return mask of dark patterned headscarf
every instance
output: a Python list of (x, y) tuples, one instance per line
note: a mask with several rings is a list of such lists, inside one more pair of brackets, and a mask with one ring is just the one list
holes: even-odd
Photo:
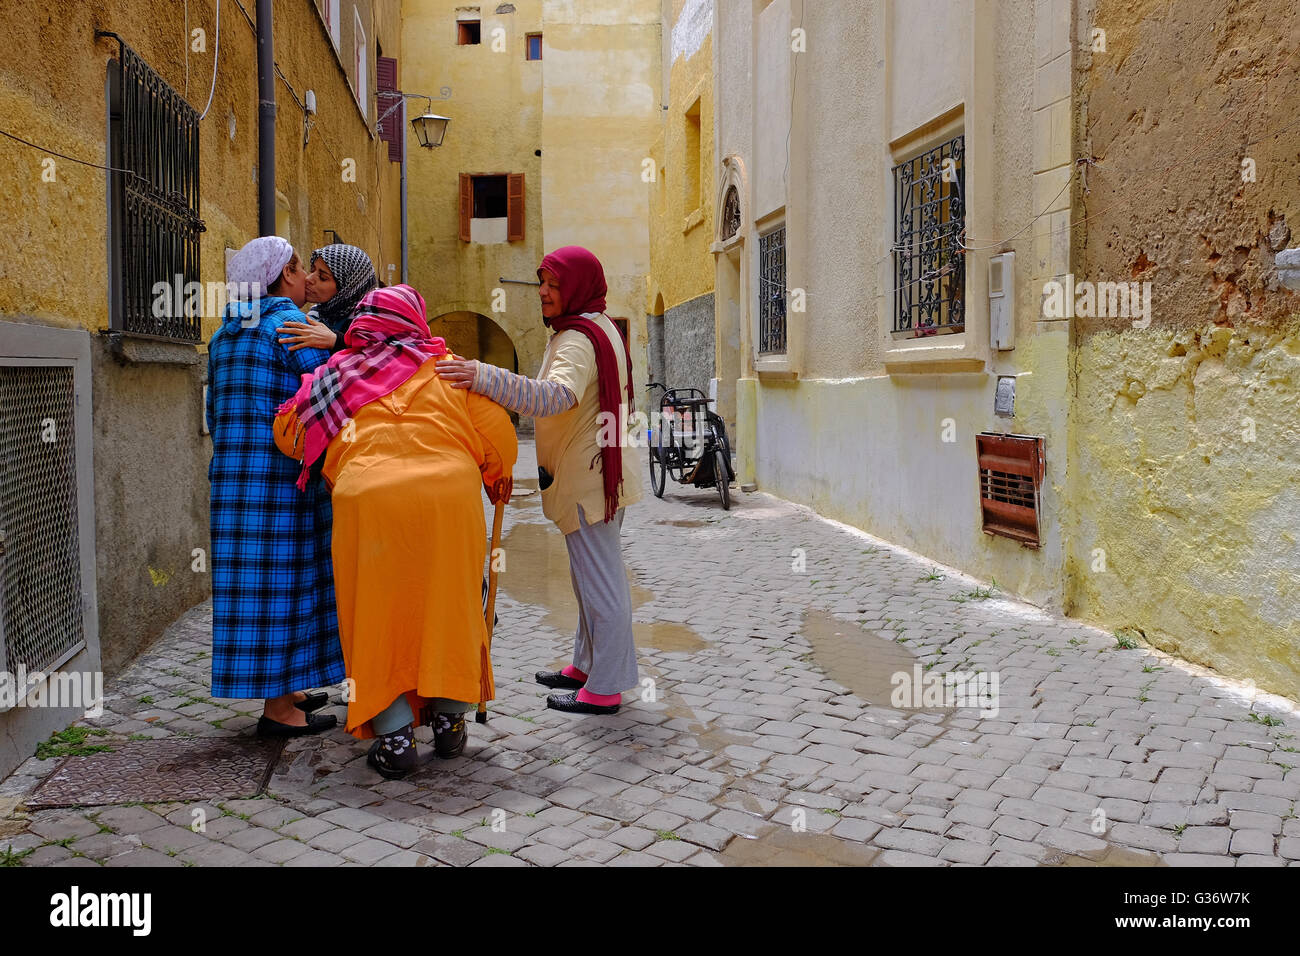
[(379, 285), (372, 261), (365, 251), (357, 247), (345, 244), (332, 244), (312, 251), (309, 268), (315, 270), (316, 259), (323, 259), (337, 282), (337, 290), (334, 296), (316, 308), (317, 318), (338, 335), (337, 345), (341, 348), (352, 314), (364, 296)]

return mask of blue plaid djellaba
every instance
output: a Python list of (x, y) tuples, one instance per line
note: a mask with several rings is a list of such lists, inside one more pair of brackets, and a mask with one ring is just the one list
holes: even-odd
[(287, 297), (269, 297), (253, 302), (229, 302), (221, 324), (209, 343), (207, 419), (212, 439), (210, 524), (213, 601), (212, 695), (219, 698), (262, 699), (343, 682), (345, 669), (338, 633), (331, 555), (332, 514), (329, 493), (318, 476), (313, 476), (304, 493), (295, 487), (301, 465), (280, 452), (272, 439), (275, 410), (296, 392), (302, 375), (328, 360), (329, 352), (307, 348), (292, 351), (277, 341), (281, 324), (304, 317)]

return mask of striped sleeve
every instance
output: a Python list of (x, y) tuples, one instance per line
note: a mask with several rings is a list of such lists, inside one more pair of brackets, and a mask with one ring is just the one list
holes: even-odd
[(577, 399), (569, 388), (557, 382), (535, 380), (480, 361), (477, 366), (472, 391), (482, 394), (504, 407), (523, 415), (534, 417), (545, 417), (565, 411), (577, 404)]

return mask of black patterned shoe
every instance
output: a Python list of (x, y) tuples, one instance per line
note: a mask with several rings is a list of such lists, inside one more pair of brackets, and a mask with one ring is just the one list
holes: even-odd
[(598, 715), (608, 715), (617, 713), (620, 705), (597, 705), (577, 700), (577, 691), (567, 694), (552, 694), (547, 697), (547, 707), (561, 712)]
[(568, 676), (560, 671), (540, 671), (535, 674), (535, 681), (540, 684), (549, 688), (577, 690), (584, 686), (584, 682)]
[(367, 759), (368, 763), (387, 779), (401, 779), (419, 766), (413, 726), (409, 724), (401, 730), (390, 734), (380, 735), (371, 746)]
[(432, 724), (434, 731), (435, 753), (439, 758), (448, 759), (460, 756), (464, 751), (467, 741), (467, 733), (464, 713), (439, 713), (435, 714)]

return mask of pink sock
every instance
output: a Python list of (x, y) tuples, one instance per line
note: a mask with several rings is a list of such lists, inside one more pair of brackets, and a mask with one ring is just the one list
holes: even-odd
[(595, 694), (587, 691), (585, 687), (578, 690), (576, 699), (580, 702), (602, 706), (611, 706), (621, 704), (621, 694), (605, 695)]
[(565, 676), (585, 682), (589, 676), (572, 665), (568, 665), (560, 672)]

